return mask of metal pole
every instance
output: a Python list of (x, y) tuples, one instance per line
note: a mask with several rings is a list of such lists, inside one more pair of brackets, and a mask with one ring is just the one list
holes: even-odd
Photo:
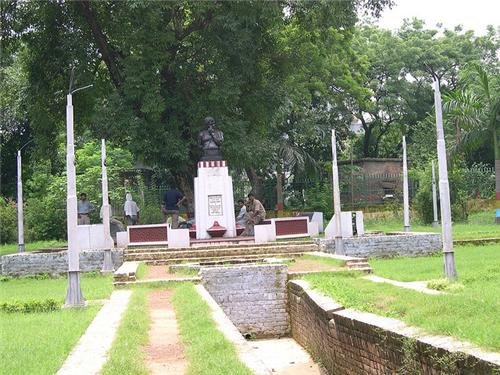
[(84, 306), (85, 302), (81, 290), (80, 280), (79, 257), (78, 235), (77, 216), (76, 178), (76, 173), (74, 147), (73, 109), (72, 102), (72, 96), (70, 92), (67, 96), (66, 118), (67, 124), (67, 153), (66, 157), (67, 177), (67, 227), (68, 249), (68, 286), (65, 304), (66, 307), (79, 307)]
[(24, 233), (23, 210), (23, 196), (22, 173), (22, 169), (21, 150), (18, 150), (17, 155), (17, 200), (18, 238), (18, 252), (20, 253), (24, 252)]
[(457, 275), (455, 264), (452, 237), (451, 208), (448, 178), (446, 151), (443, 126), (442, 117), (442, 108), (439, 84), (437, 79), (433, 76), (434, 84), (434, 94), (436, 121), (437, 141), (437, 147), (439, 175), (439, 187), (442, 230), (443, 251), (444, 257), (444, 269), (446, 278), (455, 279)]
[(102, 217), (104, 228), (104, 236), (107, 242), (107, 245), (104, 251), (104, 259), (103, 263), (102, 272), (113, 272), (114, 268), (112, 260), (112, 255), (111, 251), (114, 246), (114, 242), (110, 234), (110, 208), (109, 204), (108, 183), (107, 175), (106, 156), (106, 150), (105, 141), (103, 138), (101, 141), (101, 155), (102, 177), (102, 210), (103, 212)]
[(405, 136), (403, 136), (403, 191), (404, 225), (404, 232), (410, 232), (409, 206), (409, 200), (408, 179), (407, 158), (406, 143)]
[(339, 181), (337, 161), (336, 142), (335, 131), (336, 130), (332, 129), (332, 134), (331, 138), (332, 146), (332, 168), (333, 190), (334, 209), (335, 221), (335, 253), (339, 255), (344, 255), (344, 247), (342, 235), (341, 210), (340, 196)]
[(437, 201), (436, 182), (435, 175), (435, 171), (434, 160), (432, 160), (432, 188), (433, 208), (433, 212), (434, 218), (433, 223), (433, 227), (436, 228), (438, 227), (438, 220)]

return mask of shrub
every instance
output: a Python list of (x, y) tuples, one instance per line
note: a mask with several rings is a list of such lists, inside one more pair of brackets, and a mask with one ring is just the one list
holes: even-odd
[(0, 196), (0, 243), (7, 243), (16, 242), (17, 238), (17, 207), (15, 202), (11, 200), (7, 200)]
[(19, 302), (21, 301), (10, 302), (6, 302), (0, 303), (0, 311), (11, 313), (29, 313), (48, 312), (58, 310), (60, 307), (60, 303), (53, 299), (47, 299), (45, 300), (34, 300)]

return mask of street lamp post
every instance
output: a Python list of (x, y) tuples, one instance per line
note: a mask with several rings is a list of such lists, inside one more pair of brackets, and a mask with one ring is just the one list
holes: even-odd
[(34, 140), (30, 140), (21, 147), (17, 152), (17, 208), (18, 230), (18, 252), (20, 253), (24, 252), (25, 247), (24, 244), (24, 228), (23, 205), (23, 195), (22, 172), (22, 160), (21, 153), (22, 149), (32, 142)]
[(433, 227), (436, 228), (438, 227), (438, 220), (437, 199), (436, 182), (435, 173), (434, 160), (432, 160), (432, 188), (433, 208)]
[(407, 157), (406, 140), (404, 135), (402, 140), (403, 144), (403, 191), (404, 225), (404, 232), (410, 232), (409, 208), (409, 197), (408, 178)]
[(67, 95), (66, 118), (67, 148), (66, 152), (67, 196), (67, 228), (68, 250), (68, 286), (65, 303), (65, 307), (81, 307), (85, 305), (84, 297), (81, 290), (80, 279), (79, 256), (78, 234), (77, 211), (76, 180), (76, 173), (74, 143), (74, 130), (73, 115), (72, 94), (76, 92), (92, 86), (93, 85), (86, 86), (72, 91), (74, 69), (72, 69), (69, 90)]
[(104, 235), (106, 242), (106, 247), (104, 251), (104, 259), (103, 263), (102, 272), (113, 272), (114, 270), (112, 259), (112, 255), (111, 251), (114, 246), (114, 242), (110, 234), (110, 210), (109, 201), (107, 172), (106, 157), (106, 150), (105, 141), (103, 138), (101, 141), (101, 153), (102, 175), (102, 217), (104, 228)]
[(444, 266), (445, 276), (450, 279), (455, 279), (457, 275), (455, 264), (452, 237), (451, 208), (447, 166), (446, 148), (445, 143), (442, 116), (442, 109), (440, 89), (438, 80), (433, 76), (434, 84), (434, 94), (436, 121), (437, 143), (438, 164), (439, 172), (439, 191), (440, 197), (441, 219), (444, 262)]
[(336, 141), (335, 131), (336, 130), (332, 129), (332, 134), (331, 138), (332, 146), (332, 169), (333, 191), (334, 206), (335, 224), (335, 253), (339, 255), (344, 255), (344, 246), (342, 234), (341, 210), (339, 180), (337, 160)]

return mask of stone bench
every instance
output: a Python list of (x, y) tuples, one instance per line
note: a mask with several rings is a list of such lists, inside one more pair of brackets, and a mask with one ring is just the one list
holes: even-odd
[(136, 281), (136, 275), (139, 264), (139, 262), (131, 261), (127, 261), (122, 264), (114, 273), (113, 278), (114, 282), (121, 282)]

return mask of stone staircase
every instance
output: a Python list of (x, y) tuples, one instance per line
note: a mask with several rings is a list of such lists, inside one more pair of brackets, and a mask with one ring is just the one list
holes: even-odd
[(195, 262), (200, 262), (218, 260), (227, 260), (236, 258), (241, 259), (248, 259), (272, 257), (281, 255), (286, 256), (299, 255), (304, 253), (318, 250), (318, 246), (312, 241), (280, 241), (276, 242), (259, 244), (252, 243), (248, 244), (219, 244), (214, 246), (204, 245), (206, 246), (176, 249), (170, 249), (165, 246), (130, 246), (124, 250), (124, 262), (137, 261), (141, 261), (147, 264), (156, 265), (172, 264), (186, 261)]
[(345, 265), (348, 269), (357, 271), (361, 271), (369, 273), (373, 272), (372, 271), (372, 269), (368, 262), (368, 258), (363, 258), (359, 257), (361, 258), (353, 258), (346, 261)]

